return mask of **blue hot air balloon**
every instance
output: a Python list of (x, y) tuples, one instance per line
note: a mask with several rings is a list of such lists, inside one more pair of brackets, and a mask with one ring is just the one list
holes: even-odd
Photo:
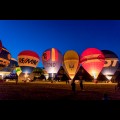
[(103, 76), (104, 74), (105, 76), (108, 80), (111, 80), (116, 71), (119, 66), (119, 60), (117, 55), (113, 52), (109, 50), (101, 50), (105, 57), (105, 63), (103, 68), (101, 72), (102, 72)]

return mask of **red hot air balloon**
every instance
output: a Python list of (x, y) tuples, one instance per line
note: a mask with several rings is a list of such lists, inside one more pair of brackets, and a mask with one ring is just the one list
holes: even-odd
[(62, 55), (60, 51), (58, 49), (54, 48), (50, 48), (50, 49), (45, 50), (42, 55), (42, 62), (46, 71), (48, 71), (46, 72), (50, 74), (48, 75), (52, 78), (54, 78), (54, 76), (58, 71), (62, 63)]
[(20, 66), (23, 73), (31, 73), (32, 72), (35, 67), (36, 69), (36, 67), (38, 64), (40, 60), (40, 58), (38, 54), (37, 53), (30, 50), (26, 50), (21, 52), (18, 54), (18, 65)]
[(80, 62), (85, 70), (92, 76), (93, 76), (94, 80), (96, 81), (97, 78), (99, 74), (103, 68), (105, 60), (105, 58), (103, 54), (99, 49), (93, 48), (89, 48), (84, 51), (83, 52), (81, 55), (80, 60)]

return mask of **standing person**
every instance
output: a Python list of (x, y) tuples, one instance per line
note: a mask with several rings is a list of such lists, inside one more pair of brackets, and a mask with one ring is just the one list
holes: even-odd
[(16, 85), (18, 82), (18, 74), (16, 77)]
[(120, 90), (120, 82), (119, 80), (116, 86), (115, 85), (115, 90)]
[(76, 85), (74, 81), (71, 83), (72, 89), (72, 90), (75, 94), (76, 90)]
[(80, 89), (83, 90), (83, 80), (80, 80)]
[(120, 82), (118, 82), (117, 87), (119, 91), (120, 88)]

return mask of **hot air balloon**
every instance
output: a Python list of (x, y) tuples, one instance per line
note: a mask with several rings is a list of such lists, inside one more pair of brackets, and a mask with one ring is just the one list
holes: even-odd
[(39, 55), (35, 52), (30, 50), (25, 50), (21, 52), (18, 54), (18, 64), (21, 69), (23, 73), (25, 73), (26, 77), (27, 75), (26, 76), (27, 72), (28, 74), (32, 72), (35, 67), (36, 69), (36, 67), (38, 64), (40, 60), (40, 59)]
[(72, 81), (75, 76), (79, 68), (79, 61), (80, 63), (79, 59), (80, 61), (78, 53), (76, 51), (72, 50), (67, 50), (69, 51), (65, 52), (63, 59), (63, 66), (66, 72)]
[(1, 70), (6, 67), (10, 64), (11, 56), (10, 52), (4, 47), (2, 45), (2, 51), (0, 53), (0, 70)]
[(119, 60), (117, 55), (113, 52), (109, 50), (101, 50), (105, 57), (105, 63), (103, 68), (101, 72), (102, 72), (103, 76), (104, 74), (105, 76), (109, 81), (110, 82), (117, 69), (119, 66)]
[(21, 68), (20, 67), (16, 67), (15, 70), (16, 74), (19, 76), (22, 72)]
[(83, 52), (80, 57), (80, 62), (84, 69), (92, 76), (93, 76), (94, 80), (94, 82), (97, 82), (97, 78), (103, 67), (104, 66), (105, 58), (102, 52), (100, 52), (102, 51), (96, 48), (88, 48), (84, 51)]
[(1, 70), (4, 71), (8, 71), (14, 73), (15, 73), (15, 69), (18, 65), (18, 63), (16, 59), (12, 58), (11, 57), (10, 64), (6, 67)]
[(58, 71), (62, 63), (62, 59), (63, 59), (61, 52), (57, 49), (55, 48), (52, 48), (45, 50), (42, 55), (42, 62), (44, 67), (47, 72), (48, 74), (49, 72), (49, 77), (53, 78), (52, 79), (56, 76), (55, 75)]

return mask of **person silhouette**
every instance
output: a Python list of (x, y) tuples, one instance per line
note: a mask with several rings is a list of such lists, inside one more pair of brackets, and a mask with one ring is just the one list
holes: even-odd
[(76, 90), (76, 85), (74, 81), (71, 83), (72, 89), (72, 90), (75, 94)]
[(16, 75), (16, 84), (18, 84), (18, 75)]
[(115, 90), (120, 90), (120, 82), (119, 80), (116, 86), (115, 85)]
[(83, 90), (83, 82), (84, 81), (80, 80), (80, 89)]

